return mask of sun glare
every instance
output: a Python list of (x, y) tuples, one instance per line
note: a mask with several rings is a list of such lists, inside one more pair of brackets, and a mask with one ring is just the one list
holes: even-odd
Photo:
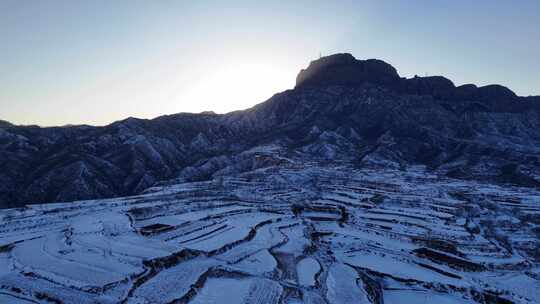
[(266, 100), (276, 93), (293, 87), (295, 73), (269, 64), (240, 63), (242, 64), (227, 64), (216, 69), (214, 73), (206, 75), (197, 80), (195, 84), (192, 88), (182, 94), (182, 100), (183, 108), (184, 112), (188, 103), (188, 108), (190, 112), (212, 111), (219, 113), (224, 113), (236, 110), (244, 109)]

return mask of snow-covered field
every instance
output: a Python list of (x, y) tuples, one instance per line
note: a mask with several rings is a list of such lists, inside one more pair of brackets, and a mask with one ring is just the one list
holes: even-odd
[(540, 303), (540, 192), (531, 189), (447, 179), (425, 172), (421, 166), (401, 170), (358, 169), (345, 165), (291, 162), (286, 164), (204, 182), (188, 183), (152, 188), (142, 195), (134, 197), (33, 206), (17, 209), (0, 210), (0, 303), (388, 303)]

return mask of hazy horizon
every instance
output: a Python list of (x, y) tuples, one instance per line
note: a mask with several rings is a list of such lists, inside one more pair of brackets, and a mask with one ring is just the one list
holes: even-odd
[(17, 124), (51, 126), (74, 124), (104, 125), (129, 117), (148, 118), (177, 113), (211, 111), (222, 113), (245, 109), (264, 101), (276, 93), (292, 88), (298, 72), (321, 54), (349, 52), (359, 59), (377, 58), (392, 64), (403, 78), (418, 75), (443, 75), (458, 85), (472, 83), (477, 85), (500, 84), (510, 88), (519, 95), (540, 95), (540, 17), (540, 3), (536, 1), (522, 1), (518, 3), (491, 1), (439, 3), (420, 1), (405, 1), (381, 3), (377, 1), (342, 1), (335, 3), (320, 1), (301, 1), (293, 3), (236, 1), (232, 2), (202, 1), (191, 3), (168, 1), (153, 2), (135, 1), (24, 1), (0, 0), (0, 84), (0, 119)]

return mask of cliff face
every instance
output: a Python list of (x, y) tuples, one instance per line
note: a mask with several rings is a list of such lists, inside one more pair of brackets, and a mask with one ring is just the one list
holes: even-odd
[(0, 207), (11, 207), (23, 204), (107, 197), (137, 193), (158, 182), (170, 179), (201, 179), (226, 172), (233, 174), (249, 167), (264, 166), (265, 162), (246, 152), (255, 147), (266, 144), (276, 145), (308, 159), (314, 158), (332, 161), (349, 160), (360, 166), (390, 166), (402, 168), (415, 164), (426, 165), (430, 170), (458, 178), (484, 179), (538, 188), (540, 177), (540, 110), (539, 97), (519, 97), (507, 88), (496, 85), (481, 87), (470, 85), (455, 87), (451, 81), (441, 76), (429, 77), (401, 78), (392, 66), (380, 60), (356, 60), (351, 54), (337, 54), (314, 61), (298, 74), (296, 88), (275, 95), (267, 101), (247, 110), (218, 115), (212, 113), (168, 115), (149, 120), (131, 118), (103, 127), (80, 126), (45, 128), (30, 126), (15, 126), (5, 122), (0, 125)]
[(334, 54), (311, 62), (307, 69), (302, 70), (297, 77), (296, 84), (296, 88), (309, 86), (316, 87), (331, 85), (358, 85), (366, 82), (370, 82), (374, 84), (393, 85), (399, 81), (399, 76), (395, 68), (383, 61), (375, 59), (363, 60), (357, 60), (350, 54)]

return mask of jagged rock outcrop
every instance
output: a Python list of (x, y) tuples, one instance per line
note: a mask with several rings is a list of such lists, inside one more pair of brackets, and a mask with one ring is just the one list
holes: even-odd
[(307, 69), (302, 70), (298, 75), (296, 81), (296, 88), (306, 87), (309, 86), (314, 87), (332, 85), (358, 85), (367, 82), (388, 85), (394, 84), (399, 80), (399, 76), (395, 68), (383, 61), (375, 59), (363, 60), (358, 60), (350, 54), (334, 54), (311, 62)]
[(540, 97), (519, 97), (507, 88), (497, 85), (478, 87), (471, 85), (457, 86), (442, 76), (401, 78), (392, 66), (380, 60), (358, 60), (349, 54), (337, 54), (316, 60), (298, 75), (295, 89), (283, 92), (252, 108), (222, 115), (211, 113), (167, 115), (150, 120), (131, 118), (102, 127), (80, 126), (41, 128), (34, 126), (16, 126), (3, 122), (0, 127), (0, 207), (12, 207), (24, 204), (117, 196), (137, 193), (158, 182), (173, 179), (198, 180), (221, 174), (234, 174), (249, 168), (264, 166), (266, 160), (256, 153), (241, 154), (256, 146), (273, 145), (296, 154), (329, 160), (352, 159), (360, 166), (393, 166), (403, 168), (413, 164), (422, 164), (433, 170), (462, 178), (484, 179), (535, 187), (540, 179)]

